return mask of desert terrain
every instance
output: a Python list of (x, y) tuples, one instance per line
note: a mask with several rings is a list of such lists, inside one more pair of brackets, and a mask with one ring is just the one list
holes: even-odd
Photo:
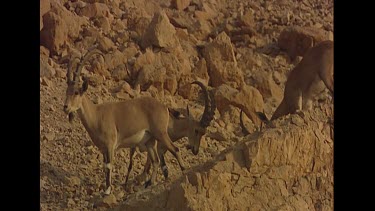
[[(327, 89), (314, 98), (312, 110), (284, 116), (267, 124), (259, 131), (249, 116), (253, 112), (264, 112), (269, 119), (282, 100), (286, 81), (289, 73), (301, 59), (309, 46), (307, 41), (313, 39), (315, 43), (325, 40), (333, 40), (333, 0), (258, 0), (252, 1), (230, 0), (69, 0), (40, 0), (40, 210), (259, 210), (333, 210), (333, 106), (332, 97)], [(167, 106), (179, 110), (186, 116), (186, 105), (190, 107), (190, 114), (199, 119), (204, 111), (204, 99), (199, 87), (190, 83), (199, 80), (213, 93), (217, 107), (214, 118), (203, 137), (198, 155), (194, 156), (187, 148), (187, 137), (175, 142), (188, 169), (182, 173), (175, 158), (168, 151), (165, 155), (170, 177), (166, 181), (159, 169), (156, 185), (146, 188), (135, 179), (142, 173), (147, 156), (146, 152), (135, 152), (133, 169), (127, 186), (123, 186), (129, 162), (130, 149), (121, 149), (116, 152), (112, 177), (114, 189), (110, 195), (104, 196), (105, 178), (103, 167), (103, 156), (91, 140), (77, 115), (70, 124), (63, 108), (65, 98), (67, 65), (71, 55), (83, 55), (95, 44), (105, 57), (94, 57), (83, 69), (81, 74), (89, 78), (88, 96), (95, 104), (121, 101), (142, 96), (152, 96)], [(250, 134), (243, 134), (240, 124), (240, 108), (245, 111), (244, 123)]]

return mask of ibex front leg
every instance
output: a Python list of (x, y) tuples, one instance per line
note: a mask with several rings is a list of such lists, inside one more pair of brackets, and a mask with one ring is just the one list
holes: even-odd
[(141, 183), (147, 179), (149, 172), (150, 174), (151, 166), (151, 161), (150, 156), (151, 155), (147, 154), (147, 160), (145, 166), (144, 165), (144, 170), (141, 175), (140, 174), (137, 178), (138, 183)]
[(180, 153), (179, 155), (179, 150), (172, 142), (168, 134), (166, 132), (164, 133), (157, 134), (157, 140), (159, 140), (159, 143), (164, 145), (165, 148), (172, 153), (172, 154), (177, 160), (180, 167), (181, 171), (184, 171), (186, 168), (183, 163), (181, 157)]
[(124, 186), (126, 186), (130, 173), (132, 169), (133, 162), (133, 158), (136, 148), (134, 147), (132, 148), (130, 148), (130, 162), (129, 164), (127, 173), (125, 181)]
[(165, 161), (164, 154), (165, 154), (167, 150), (163, 145), (159, 144), (158, 143), (157, 152), (158, 153), (160, 160), (160, 164), (163, 174), (166, 180), (167, 178), (168, 180), (168, 169)]
[(113, 149), (108, 149), (106, 154), (105, 152), (104, 155), (104, 164), (106, 179), (106, 189), (105, 194), (108, 195), (111, 193), (112, 186), (111, 179), (112, 170), (113, 166), (112, 167), (113, 163), (114, 151)]

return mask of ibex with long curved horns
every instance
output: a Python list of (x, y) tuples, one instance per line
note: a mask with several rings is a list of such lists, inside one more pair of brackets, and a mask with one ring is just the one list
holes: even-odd
[[(215, 100), (211, 92), (208, 91), (204, 84), (198, 81), (195, 81), (191, 84), (196, 84), (200, 86), (202, 90), (204, 95), (205, 107), (203, 114), (200, 120), (196, 120), (190, 114), (189, 108), (187, 106), (187, 117), (181, 117), (179, 112), (174, 110), (170, 109), (170, 116), (168, 128), (168, 133), (173, 143), (174, 142), (184, 137), (188, 137), (189, 144), (188, 146), (192, 151), (194, 155), (198, 154), (202, 136), (206, 134), (206, 129), (214, 118), (214, 114), (216, 107)], [(157, 144), (157, 151), (159, 156), (164, 177), (168, 179), (168, 169), (165, 162), (164, 155), (167, 150), (164, 145)], [(143, 172), (140, 178), (145, 178), (147, 174), (150, 170), (151, 158), (149, 155)], [(130, 162), (125, 182), (126, 185), (130, 172), (132, 168), (132, 158), (135, 152), (135, 148), (132, 148), (130, 154)]]
[[(88, 81), (84, 78), (82, 87), (79, 84), (79, 78), (81, 70), (90, 57), (95, 54), (103, 55), (98, 49), (87, 52), (81, 59), (77, 57), (70, 60), (67, 76), (67, 80), (68, 86), (66, 92), (66, 98), (64, 106), (65, 113), (71, 116), (73, 111), (77, 111), (80, 119), (92, 140), (103, 154), (105, 166), (106, 184), (106, 189), (105, 194), (110, 194), (111, 190), (111, 172), (115, 150), (119, 148), (133, 148), (136, 146), (142, 147), (146, 146), (150, 158), (154, 167), (149, 183), (154, 183), (156, 179), (156, 175), (159, 164), (159, 159), (156, 150), (156, 140), (163, 145), (175, 156), (179, 163), (182, 170), (184, 170), (178, 148), (173, 144), (168, 134), (169, 113), (167, 107), (152, 97), (145, 97), (119, 102), (109, 102), (96, 105), (91, 102), (85, 94), (88, 88)], [(71, 71), (73, 64), (80, 62), (75, 71), (72, 79), (71, 77)]]

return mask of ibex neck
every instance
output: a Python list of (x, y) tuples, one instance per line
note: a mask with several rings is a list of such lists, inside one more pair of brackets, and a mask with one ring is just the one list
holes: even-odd
[(83, 124), (86, 129), (90, 133), (91, 130), (94, 129), (96, 120), (96, 114), (95, 109), (96, 111), (96, 105), (94, 105), (92, 101), (85, 95), (83, 95), (82, 98), (82, 104), (81, 108), (78, 111), (79, 116)]
[(188, 123), (188, 119), (176, 119), (171, 117), (170, 120), (170, 128), (168, 132), (173, 142), (178, 140), (184, 137), (187, 137), (188, 133), (188, 129), (189, 127)]

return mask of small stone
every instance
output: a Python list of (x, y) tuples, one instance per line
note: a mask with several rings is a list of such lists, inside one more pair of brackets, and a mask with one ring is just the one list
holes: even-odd
[(50, 87), (52, 86), (52, 82), (48, 79), (46, 77), (42, 77), (41, 82), (41, 84), (45, 86)]
[(53, 105), (50, 105), (49, 110), (50, 111), (55, 111), (55, 109)]
[(68, 207), (71, 207), (75, 205), (75, 203), (73, 199), (69, 198), (67, 204)]
[(113, 206), (113, 205), (117, 203), (117, 201), (116, 197), (112, 194), (106, 196), (103, 196), (105, 197), (100, 199), (95, 203), (95, 207), (102, 207), (109, 208)]
[(45, 134), (43, 138), (44, 139), (48, 141), (50, 141), (54, 140), (55, 136), (56, 135), (52, 132)]
[(69, 177), (68, 179), (71, 185), (75, 185), (79, 186), (81, 183), (81, 179), (75, 176), (71, 176), (73, 177)]

